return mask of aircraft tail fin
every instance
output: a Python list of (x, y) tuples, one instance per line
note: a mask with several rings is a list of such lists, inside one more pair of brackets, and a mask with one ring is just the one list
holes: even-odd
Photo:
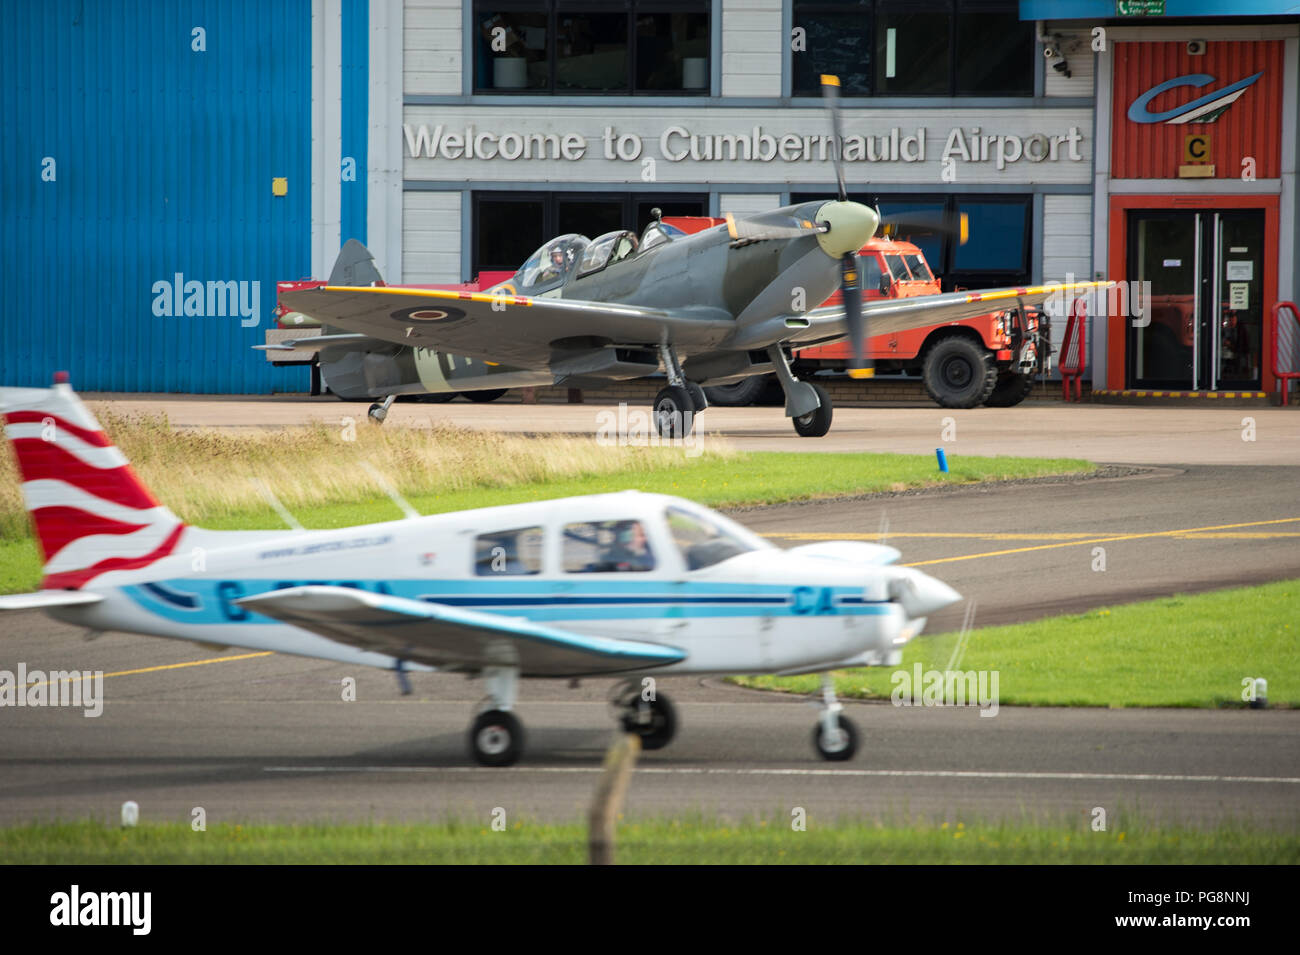
[(359, 287), (385, 284), (374, 263), (373, 257), (366, 247), (356, 239), (349, 239), (342, 248), (330, 274), (328, 284), (334, 286), (342, 286)]
[(21, 476), (23, 496), (44, 558), (43, 590), (77, 589), (102, 572), (143, 568), (174, 552), (187, 525), (154, 497), (67, 382), (66, 372), (57, 374), (53, 388), (0, 388), (0, 409)]

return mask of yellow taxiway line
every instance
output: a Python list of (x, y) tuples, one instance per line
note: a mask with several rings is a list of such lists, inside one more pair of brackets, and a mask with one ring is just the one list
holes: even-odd
[[(127, 675), (132, 675), (193, 667), (210, 664), (232, 662), (273, 655), (273, 651), (259, 651), (227, 657), (221, 657), (120, 671), (102, 674), (104, 678)], [(26, 683), (24, 687), (45, 686), (52, 685), (55, 681)], [(59, 683), (79, 681), (84, 677), (79, 675), (58, 681)]]

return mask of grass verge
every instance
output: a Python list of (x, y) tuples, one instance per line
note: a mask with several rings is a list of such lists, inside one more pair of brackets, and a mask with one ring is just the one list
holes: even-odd
[[(1198, 707), (1243, 706), (1243, 678), (1266, 677), (1270, 705), (1300, 706), (1300, 582), (1295, 580), (1114, 606), (1082, 614), (1049, 618), (1031, 623), (971, 630), (960, 671), (998, 671), (1001, 704), (1131, 707), (1137, 706)], [(901, 682), (894, 683), (894, 673), (945, 669), (957, 637), (949, 634), (918, 638), (905, 648), (901, 667), (845, 670), (834, 674), (838, 694), (849, 697), (888, 699)], [(745, 686), (810, 694), (819, 687), (819, 676), (800, 677), (738, 677), (734, 681)]]
[[(698, 819), (626, 821), (619, 826), (616, 861), (627, 864), (809, 864), (832, 863), (927, 864), (1002, 863), (1107, 864), (1300, 864), (1300, 833), (1231, 822), (1205, 829), (1137, 823), (1093, 833), (1083, 817), (1075, 824), (929, 822), (888, 825), (856, 819), (824, 824), (809, 820), (807, 831), (792, 831), (788, 817), (735, 824)], [(151, 823), (127, 831), (94, 822), (29, 825), (0, 829), (0, 864), (579, 864), (586, 861), (586, 826), (517, 822), (499, 832), (478, 823), (451, 822), (413, 824), (215, 824), (198, 833), (184, 823)]]
[[(100, 421), (154, 495), (189, 523), (217, 529), (257, 529), (283, 526), (249, 478), (261, 480), (307, 528), (330, 528), (395, 519), (402, 516), (364, 465), (370, 465), (424, 514), (629, 489), (667, 493), (722, 507), (785, 502), (925, 487), (1090, 472), (1096, 466), (1082, 460), (951, 456), (949, 474), (939, 473), (928, 455), (737, 452), (720, 440), (702, 442), (702, 453), (691, 457), (681, 448), (609, 446), (590, 438), (551, 436), (533, 438), (454, 428), (374, 428), (362, 421), (351, 427), (316, 426), (247, 432), (173, 430), (164, 416), (122, 416), (98, 406)], [(39, 585), (39, 558), (21, 499), (17, 472), (10, 455), (0, 455), (0, 593), (33, 590)]]

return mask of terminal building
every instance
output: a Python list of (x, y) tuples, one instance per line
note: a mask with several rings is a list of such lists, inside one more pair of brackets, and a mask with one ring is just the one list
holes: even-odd
[[(1122, 282), (1125, 297), (1091, 303), (1088, 372), (1093, 391), (1273, 392), (1273, 305), (1296, 298), (1300, 253), (1296, 176), (1299, 19), (1285, 2), (1228, 3), (1217, 0), (857, 0), (403, 0), (303, 0), (274, 7), (239, 1), (217, 8), (107, 3), (87, 15), (119, 43), (119, 56), (91, 45), (73, 2), (23, 9), (0, 42), (39, 94), (24, 106), (22, 84), (6, 90), (20, 131), (6, 148), (33, 170), (48, 156), (59, 164), (55, 183), (5, 167), (5, 253), (17, 266), (4, 290), (0, 369), (6, 382), (43, 383), (49, 366), (71, 367), (82, 389), (227, 392), (306, 390), (305, 371), (272, 368), (254, 351), (271, 320), (276, 280), (325, 275), (346, 238), (364, 241), (389, 282), (448, 283), (515, 267), (553, 235), (644, 228), (653, 215), (741, 215), (836, 193), (820, 73), (841, 77), (848, 193), (889, 213), (931, 209), (968, 215), (970, 242), (936, 234), (916, 239), (946, 290), (1104, 277)], [(187, 282), (235, 281), (257, 307), (187, 315)]]

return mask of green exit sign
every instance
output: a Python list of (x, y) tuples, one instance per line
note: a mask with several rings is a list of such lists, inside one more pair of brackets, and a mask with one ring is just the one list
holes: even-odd
[(1117, 14), (1121, 16), (1165, 16), (1165, 0), (1117, 0)]

